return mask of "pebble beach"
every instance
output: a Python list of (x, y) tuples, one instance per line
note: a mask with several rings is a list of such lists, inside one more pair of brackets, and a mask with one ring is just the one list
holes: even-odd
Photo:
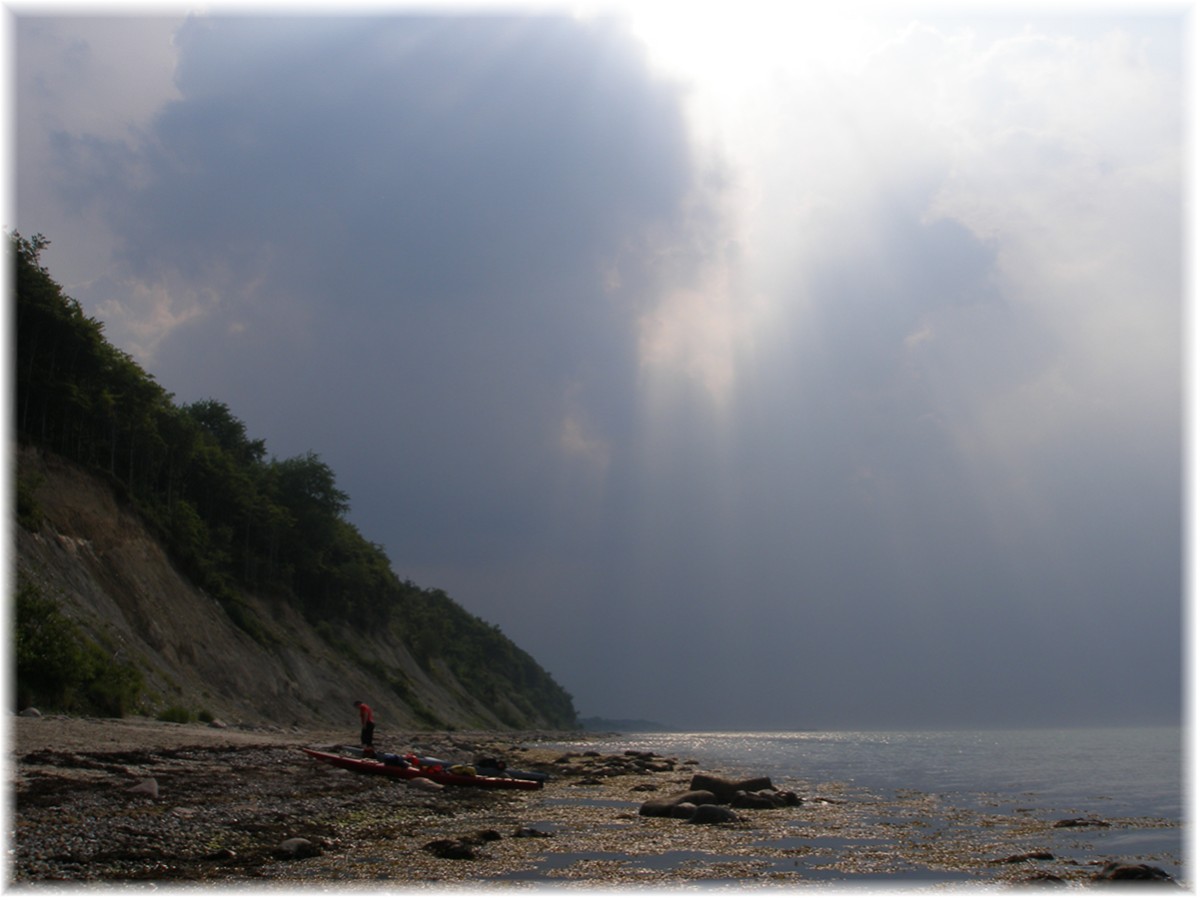
[[(762, 887), (907, 886), (919, 881), (963, 886), (1088, 881), (1112, 875), (1120, 861), (1047, 854), (1051, 823), (1032, 815), (946, 808), (936, 795), (911, 792), (879, 797), (844, 785), (778, 784), (774, 788), (796, 794), (794, 806), (734, 810), (733, 820), (707, 825), (642, 813), (645, 804), (688, 791), (696, 775), (732, 778), (770, 777), (770, 772), (707, 772), (695, 761), (642, 752), (590, 753), (576, 735), (565, 751), (563, 735), (456, 732), (384, 736), (379, 748), (469, 762), (483, 756), (503, 758), (511, 768), (539, 770), (552, 776), (541, 791), (500, 791), (449, 787), (434, 791), (334, 768), (305, 756), (301, 748), (335, 749), (355, 740), (353, 730), (331, 731), (42, 716), (10, 720), (9, 888), (62, 884), (287, 888), (406, 890), (541, 887), (586, 889), (705, 886)], [(1153, 875), (1143, 867), (1117, 876), (1143, 879)], [(1108, 822), (1094, 827), (1148, 826), (1144, 823)]]

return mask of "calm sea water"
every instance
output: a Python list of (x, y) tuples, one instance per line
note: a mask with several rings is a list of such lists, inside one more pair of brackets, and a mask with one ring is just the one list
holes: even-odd
[(640, 749), (697, 761), (703, 766), (741, 776), (769, 775), (778, 787), (808, 790), (837, 785), (879, 792), (913, 790), (937, 794), (956, 806), (1007, 805), (1013, 808), (1034, 808), (1047, 818), (1094, 817), (1104, 819), (1139, 818), (1166, 820), (1146, 829), (1112, 828), (1097, 851), (1129, 859), (1170, 857), (1184, 859), (1183, 822), (1190, 809), (1185, 794), (1185, 731), (1177, 727), (1146, 728), (855, 732), (637, 733), (587, 741), (587, 746), (609, 754)]

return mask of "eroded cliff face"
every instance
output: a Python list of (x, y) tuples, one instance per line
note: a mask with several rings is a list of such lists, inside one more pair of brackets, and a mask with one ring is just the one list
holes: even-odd
[[(249, 609), (267, 628), (272, 639), (264, 647), (234, 625), (218, 602), (185, 580), (135, 512), (109, 486), (68, 462), (35, 449), (19, 448), (16, 459), (21, 479), (34, 486), (41, 517), (36, 532), (16, 525), (15, 566), (22, 576), (40, 585), (85, 632), (142, 671), (147, 682), (143, 702), (147, 714), (176, 704), (194, 712), (205, 710), (224, 721), (346, 727), (348, 741), (357, 736), (357, 713), (351, 701), (364, 698), (376, 709), (380, 737), (390, 730), (427, 730), (432, 726), (383, 683), (324, 639), (290, 605), (248, 596)], [(487, 729), (503, 727), (492, 709), (480, 703), (442, 666), (425, 673), (416, 663), (399, 634), (384, 632), (363, 635), (334, 628), (332, 643), (354, 647), (357, 658), (374, 661), (374, 671), (407, 676), (416, 701), (448, 727)]]

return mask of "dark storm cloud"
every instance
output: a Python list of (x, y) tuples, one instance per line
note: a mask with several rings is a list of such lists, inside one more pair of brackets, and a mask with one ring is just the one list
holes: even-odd
[[(278, 262), (278, 271), (310, 295), (322, 289), (346, 304), (366, 306), (471, 304), (486, 313), (488, 298), (539, 281), (522, 303), (571, 304), (575, 297), (543, 297), (543, 281), (611, 248), (617, 228), (671, 215), (688, 178), (688, 161), (673, 91), (647, 83), (636, 53), (617, 33), (564, 20), (460, 19), (401, 19), (263, 20), (192, 20), (180, 36), (180, 100), (156, 122), (157, 151), (149, 160), (152, 182), (124, 226), (132, 250), (144, 261), (177, 257), (218, 265), (244, 245), (273, 245), (312, 252)], [(365, 277), (371, 292), (353, 291)], [(325, 265), (331, 255), (345, 265)], [(238, 275), (261, 274), (252, 266)]]
[(637, 47), (613, 26), (551, 18), (378, 19), (196, 19), (179, 33), (178, 99), (156, 119), (141, 173), (144, 180), (118, 221), (126, 263), (139, 277), (204, 285), (203, 313), (160, 346), (155, 370), (168, 386), (196, 383), (187, 373), (208, 370), (211, 393), (224, 398), (283, 455), (314, 448), (340, 472), (365, 531), (384, 539), (401, 566), (411, 557), (432, 565), (463, 541), (485, 555), (505, 553), (545, 501), (546, 479), (569, 384), (599, 378), (617, 403), (595, 409), (613, 427), (631, 393), (635, 346), (626, 315), (603, 290), (602, 268), (642, 229), (670, 226), (692, 174), (676, 89), (650, 79)]

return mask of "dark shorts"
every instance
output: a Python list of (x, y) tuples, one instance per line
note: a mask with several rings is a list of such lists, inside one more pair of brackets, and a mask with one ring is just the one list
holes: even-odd
[(373, 737), (375, 725), (373, 722), (368, 722), (362, 726), (361, 737), (361, 743), (365, 746), (369, 746), (373, 744)]

